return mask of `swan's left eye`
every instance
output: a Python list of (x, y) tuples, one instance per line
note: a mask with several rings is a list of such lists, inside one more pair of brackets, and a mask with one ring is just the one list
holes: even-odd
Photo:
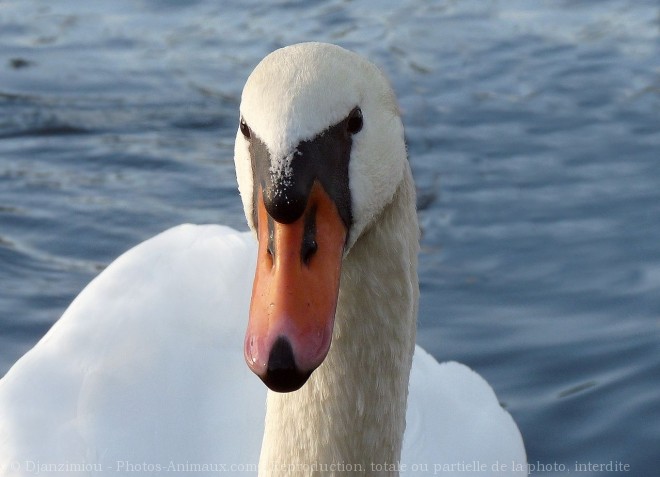
[(250, 139), (251, 135), (251, 132), (249, 127), (243, 118), (241, 118), (240, 123), (240, 128), (241, 132), (246, 139)]
[(361, 109), (357, 106), (351, 113), (348, 119), (347, 124), (347, 130), (349, 134), (353, 135), (358, 133), (362, 129), (363, 125), (363, 117)]

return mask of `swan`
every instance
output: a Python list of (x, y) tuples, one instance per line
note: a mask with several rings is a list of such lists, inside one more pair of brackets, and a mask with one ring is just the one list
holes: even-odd
[(0, 476), (149, 472), (214, 473), (276, 475), (527, 475), (526, 458), (521, 433), (488, 384), (468, 367), (454, 362), (439, 364), (414, 342), (418, 299), (417, 257), (419, 241), (414, 189), (396, 97), (383, 74), (369, 61), (336, 45), (303, 43), (276, 50), (261, 61), (248, 78), (242, 94), (234, 155), (239, 190), (250, 232), (240, 232), (218, 225), (181, 225), (157, 235), (120, 256), (80, 293), (47, 334), (0, 379)]

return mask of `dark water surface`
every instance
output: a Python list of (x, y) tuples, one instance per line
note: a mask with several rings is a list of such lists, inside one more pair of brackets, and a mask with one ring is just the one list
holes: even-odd
[[(660, 475), (660, 5), (655, 1), (524, 2), (512, 1), (270, 2), (80, 2), (0, 2), (0, 376), (40, 338), (87, 282), (124, 250), (165, 229), (181, 222), (222, 223), (245, 229), (233, 168), (233, 145), (240, 91), (249, 72), (264, 55), (277, 47), (304, 40), (331, 41), (373, 58), (391, 78), (401, 102), (413, 169), (419, 187), (423, 241), (419, 342), (440, 360), (456, 359), (470, 365), (487, 378), (521, 427), (531, 464), (543, 466), (535, 475)], [(629, 472), (608, 472), (589, 464), (629, 464)]]

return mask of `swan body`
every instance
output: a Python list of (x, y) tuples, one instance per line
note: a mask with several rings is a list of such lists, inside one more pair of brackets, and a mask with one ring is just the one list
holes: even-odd
[(118, 471), (117, 462), (139, 463), (202, 462), (256, 463), (266, 390), (245, 366), (240, 350), (245, 324), (238, 319), (250, 301), (249, 286), (256, 253), (252, 237), (223, 227), (183, 225), (152, 238), (121, 256), (88, 285), (40, 342), (12, 367), (0, 383), (0, 463), (21, 462), (15, 473), (4, 467), (5, 475), (28, 475), (24, 462), (60, 463), (93, 463)]
[[(129, 472), (137, 465), (157, 466), (162, 470), (256, 472), (257, 461), (260, 475), (339, 475), (347, 471), (361, 475), (483, 475), (497, 468), (497, 475), (526, 475), (525, 451), (518, 429), (485, 380), (458, 363), (440, 364), (414, 344), (418, 297), (417, 272), (418, 233), (414, 189), (395, 97), (381, 73), (363, 58), (333, 45), (310, 43), (280, 49), (264, 59), (248, 79), (241, 102), (241, 123), (236, 137), (235, 159), (239, 188), (251, 233), (241, 233), (219, 226), (179, 226), (141, 244), (115, 261), (78, 296), (48, 334), (0, 380), (0, 475), (27, 475), (34, 462), (86, 465), (90, 475), (99, 469)], [(274, 390), (268, 392), (251, 370)]]
[[(264, 427), (266, 388), (245, 366), (241, 350), (245, 311), (248, 305), (256, 250), (252, 235), (213, 225), (178, 225), (123, 254), (86, 287), (42, 340), (15, 364), (0, 382), (0, 476), (34, 475), (36, 464), (87, 464), (91, 475), (94, 468), (123, 472), (145, 463), (157, 465), (214, 464), (250, 471), (257, 466)], [(439, 363), (417, 346), (412, 366), (402, 461), (411, 476), (413, 464), (426, 463), (431, 472), (437, 464), (509, 462), (521, 458), (522, 446), (518, 430), (508, 413), (501, 408), (490, 386), (475, 373), (459, 363)], [(459, 471), (440, 475), (471, 475)]]

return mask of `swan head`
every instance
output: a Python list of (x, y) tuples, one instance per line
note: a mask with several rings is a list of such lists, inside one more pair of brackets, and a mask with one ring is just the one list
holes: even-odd
[(259, 243), (249, 322), (245, 340), (245, 355), (248, 365), (271, 389), (284, 392), (299, 389), (322, 362), (329, 351), (338, 296), (342, 260), (349, 255), (352, 247), (393, 197), (403, 177), (407, 160), (402, 125), (395, 96), (386, 78), (373, 64), (356, 54), (334, 45), (318, 43), (302, 43), (277, 50), (263, 59), (250, 75), (243, 90), (235, 149), (235, 161), (239, 188), (247, 220)]

